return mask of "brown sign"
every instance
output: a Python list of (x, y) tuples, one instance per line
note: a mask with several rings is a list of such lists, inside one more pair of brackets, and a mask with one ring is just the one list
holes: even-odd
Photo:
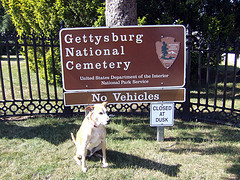
[(65, 28), (60, 31), (60, 43), (63, 78), (63, 86), (66, 91), (92, 91), (127, 90), (161, 89), (164, 87), (171, 88), (175, 87), (179, 88), (184, 86), (185, 82), (185, 27), (177, 25), (172, 25), (168, 26), (135, 26), (112, 28)]
[(179, 89), (170, 89), (158, 90), (154, 90), (126, 91), (120, 91), (122, 92), (117, 91), (113, 92), (108, 91), (96, 92), (65, 92), (64, 95), (64, 101), (66, 106), (76, 105), (87, 104), (91, 104), (103, 102), (107, 101), (111, 103), (126, 103), (147, 102), (154, 102), (167, 101), (180, 102), (184, 102), (185, 100), (185, 91), (184, 87)]

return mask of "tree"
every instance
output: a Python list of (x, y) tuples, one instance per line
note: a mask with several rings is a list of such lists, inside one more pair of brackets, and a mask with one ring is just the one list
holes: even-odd
[[(190, 28), (197, 38), (192, 40), (201, 40), (201, 48), (208, 48), (206, 47), (210, 41), (213, 45), (215, 41), (215, 44), (224, 42), (228, 38), (230, 44), (234, 44), (235, 40), (240, 37), (240, 0), (214, 0), (216, 1), (208, 0), (165, 0), (151, 0), (147, 1), (143, 0), (138, 0), (138, 15), (140, 19), (145, 18), (145, 24), (182, 24)], [(194, 73), (198, 73), (195, 70), (198, 65), (198, 55), (195, 51), (196, 54), (192, 53), (192, 59), (191, 63), (192, 71), (191, 77), (194, 77)], [(209, 59), (210, 57), (210, 65), (212, 66), (216, 65), (216, 59), (213, 53), (211, 53)], [(207, 56), (203, 57), (201, 63), (204, 68), (207, 64)], [(192, 45), (196, 45), (196, 43)]]
[(23, 31), (29, 35), (32, 31), (39, 33), (45, 33), (45, 34), (49, 33), (58, 34), (61, 24), (60, 26), (61, 21), (64, 21), (66, 27), (79, 27), (92, 26), (97, 19), (97, 9), (102, 6), (103, 0), (51, 0), (53, 1), (45, 0), (36, 1), (22, 0), (2, 0), (3, 5), (7, 11), (11, 16), (14, 24), (16, 28), (17, 32), (21, 34)]
[(14, 26), (11, 20), (11, 18), (9, 14), (8, 15), (2, 5), (1, 0), (0, 2), (0, 33), (7, 32), (7, 31), (11, 33), (14, 31)]
[(166, 56), (168, 55), (168, 51), (166, 50), (168, 50), (167, 43), (166, 45), (165, 41), (163, 41), (162, 52), (163, 56), (160, 58), (167, 59)]
[[(25, 34), (29, 36), (33, 33), (38, 34), (41, 38), (42, 34), (47, 36), (50, 34), (56, 38), (55, 44), (59, 43), (58, 42), (58, 35), (61, 25), (62, 20), (66, 27), (78, 27), (93, 26), (98, 17), (98, 8), (104, 5), (102, 4), (105, 0), (42, 0), (38, 1), (20, 0), (2, 0), (2, 4), (8, 13), (11, 17), (17, 31), (19, 35)], [(59, 48), (54, 48), (53, 55), (52, 54), (51, 49), (46, 48), (45, 57), (43, 55), (42, 48), (36, 48), (37, 59), (38, 65), (38, 70), (41, 77), (45, 79), (45, 71), (44, 58), (46, 59), (47, 65), (47, 71), (49, 78), (49, 83), (53, 83), (53, 73), (52, 56), (54, 56), (55, 62), (55, 70), (57, 82), (60, 86), (62, 82), (61, 77), (61, 68), (60, 55)], [(35, 53), (33, 48), (28, 47), (28, 52), (30, 64), (31, 69), (35, 71)]]
[(240, 36), (240, 0), (218, 0), (214, 1), (208, 0), (169, 0), (151, 0), (147, 1), (143, 0), (138, 0), (138, 16), (141, 18), (145, 17), (145, 24), (182, 24), (191, 27), (192, 31), (198, 32), (198, 36), (204, 39), (208, 39), (210, 36), (214, 39), (220, 37), (224, 39), (228, 37), (234, 42), (235, 38)]
[(106, 19), (106, 26), (118, 26), (133, 25), (137, 25), (137, 1), (135, 0), (106, 0), (106, 13), (105, 11)]

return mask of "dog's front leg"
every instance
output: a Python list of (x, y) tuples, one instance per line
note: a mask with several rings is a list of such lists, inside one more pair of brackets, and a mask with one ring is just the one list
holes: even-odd
[(103, 166), (104, 168), (108, 167), (108, 164), (106, 158), (106, 142), (104, 139), (101, 143), (102, 147), (103, 161)]
[(85, 174), (87, 172), (86, 159), (87, 152), (87, 148), (85, 145), (82, 150), (82, 160), (81, 158), (82, 164), (82, 170)]

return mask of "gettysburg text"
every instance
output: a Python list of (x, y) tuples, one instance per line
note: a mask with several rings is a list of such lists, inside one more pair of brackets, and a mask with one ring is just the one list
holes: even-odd
[[(86, 34), (80, 35), (66, 34), (64, 37), (64, 42), (67, 44), (82, 44), (82, 48), (70, 47), (65, 47), (65, 57), (69, 59), (65, 64), (66, 69), (70, 71), (74, 69), (77, 70), (93, 70), (93, 69), (97, 70), (118, 69), (122, 69), (126, 72), (129, 68), (132, 60), (114, 61), (109, 62), (105, 61), (98, 62), (100, 61), (88, 62), (75, 62), (70, 58), (75, 57), (91, 57), (114, 56), (125, 56), (125, 49), (124, 45), (108, 48), (101, 48), (100, 44), (101, 45), (108, 43), (112, 43), (131, 42), (138, 44), (143, 43), (143, 34), (128, 34), (118, 35), (113, 32), (106, 35), (95, 35), (91, 34), (87, 35)], [(90, 46), (84, 47), (84, 44), (90, 44)]]

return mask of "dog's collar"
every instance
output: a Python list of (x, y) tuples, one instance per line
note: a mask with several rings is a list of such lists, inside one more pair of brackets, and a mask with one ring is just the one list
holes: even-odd
[(92, 124), (94, 128), (98, 127), (95, 125), (95, 122), (92, 118), (93, 113), (91, 112), (90, 111), (91, 115), (90, 113), (88, 120), (90, 123), (91, 124)]

